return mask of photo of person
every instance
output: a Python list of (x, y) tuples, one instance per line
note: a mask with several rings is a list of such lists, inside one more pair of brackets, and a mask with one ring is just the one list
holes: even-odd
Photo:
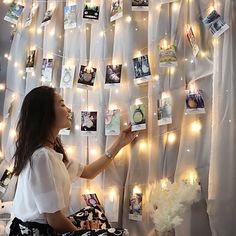
[(45, 13), (43, 20), (41, 24), (41, 27), (46, 26), (48, 23), (49, 25), (49, 23), (52, 18), (53, 14), (53, 10), (47, 10)]
[(87, 134), (93, 133), (97, 131), (97, 112), (95, 111), (81, 111), (81, 129), (82, 133)]
[(64, 9), (64, 27), (65, 31), (67, 29), (71, 29), (76, 27), (76, 22), (77, 24), (76, 19), (77, 19), (76, 17), (76, 13), (77, 5), (71, 5), (69, 6), (65, 6)]
[(86, 1), (83, 12), (83, 18), (86, 19), (98, 20), (99, 18), (99, 5), (95, 5), (94, 3), (90, 3), (90, 1)]
[(26, 72), (33, 72), (35, 63), (36, 51), (37, 50), (30, 50), (28, 53), (26, 64)]
[(145, 56), (137, 57), (138, 58), (133, 58), (134, 69), (135, 77), (135, 81), (136, 83), (140, 83), (147, 82), (149, 80), (151, 80), (151, 74), (149, 64), (148, 56), (146, 54)]
[(45, 82), (51, 82), (52, 78), (53, 63), (53, 59), (52, 58), (48, 59), (49, 58), (43, 58), (42, 69), (42, 76)]
[(100, 203), (97, 197), (96, 193), (92, 193), (88, 194), (82, 194), (83, 198), (85, 201), (87, 206), (91, 206), (92, 207), (98, 205), (100, 205)]
[(9, 22), (13, 24), (17, 24), (17, 22), (24, 9), (24, 6), (19, 4), (15, 2), (14, 2), (12, 3), (11, 4), (9, 10), (7, 12), (5, 18), (4, 16), (4, 20)]
[(120, 83), (121, 75), (122, 65), (107, 65), (106, 70), (105, 89), (107, 87), (109, 88), (110, 86), (114, 87), (113, 86), (121, 84)]
[(112, 0), (111, 7), (111, 11), (110, 20), (111, 22), (120, 18), (123, 16), (123, 0)]
[(197, 90), (193, 92), (193, 91), (188, 90), (187, 92), (186, 90), (186, 114), (198, 114), (205, 113), (205, 106), (202, 94), (202, 90)]
[(87, 66), (81, 65), (81, 68), (80, 69), (78, 81), (77, 80), (78, 85), (82, 84), (83, 85), (93, 86), (94, 84), (94, 82), (96, 74), (96, 68), (92, 68)]
[(38, 4), (36, 3), (34, 3), (29, 13), (27, 18), (26, 19), (24, 26), (25, 27), (26, 27), (30, 26), (32, 22), (32, 18), (33, 18), (38, 8)]
[(158, 126), (170, 124), (172, 123), (172, 115), (171, 102), (171, 98), (169, 97), (165, 97), (161, 99), (159, 99), (157, 100), (157, 104), (158, 122)]
[(132, 0), (132, 10), (135, 11), (146, 11), (148, 10), (149, 2), (148, 0)]
[(161, 0), (161, 4), (164, 4), (178, 1), (179, 0)]
[(141, 221), (142, 219), (142, 193), (133, 193), (130, 198), (129, 201), (129, 219), (137, 221)]
[(209, 31), (214, 35), (212, 36), (216, 38), (218, 37), (228, 29), (229, 27), (224, 21), (222, 17), (218, 14), (216, 10), (213, 10), (209, 15), (202, 20), (202, 21), (209, 29)]
[(107, 110), (105, 116), (105, 135), (119, 135), (120, 131), (120, 110), (118, 109), (114, 109), (116, 110)]
[(194, 35), (192, 27), (189, 25), (188, 24), (187, 33), (187, 37), (190, 44), (191, 45), (194, 57), (196, 57), (199, 51), (199, 48), (196, 41), (195, 35)]

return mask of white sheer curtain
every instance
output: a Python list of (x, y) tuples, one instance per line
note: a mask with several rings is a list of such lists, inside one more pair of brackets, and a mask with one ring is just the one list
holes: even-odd
[[(149, 0), (149, 11), (131, 11), (131, 0), (124, 2), (124, 17), (114, 22), (110, 23), (110, 1), (100, 0), (100, 14), (99, 21), (90, 23), (82, 19), (83, 1), (77, 0), (78, 21), (76, 29), (63, 31), (63, 8), (66, 3), (62, 1), (39, 2), (39, 8), (30, 30), (18, 27), (10, 52), (12, 60), (8, 63), (7, 86), (4, 111), (6, 125), (3, 133), (2, 148), (5, 154), (5, 160), (0, 169), (2, 173), (14, 152), (14, 139), (10, 133), (14, 130), (24, 95), (33, 88), (42, 84), (41, 77), (42, 58), (53, 55), (54, 63), (52, 84), (56, 87), (74, 113), (74, 122), (70, 136), (62, 136), (66, 149), (69, 145), (73, 150), (71, 157), (76, 158), (85, 164), (97, 159), (116, 138), (104, 136), (104, 120), (105, 110), (115, 106), (121, 110), (121, 126), (125, 128), (125, 123), (129, 123), (129, 107), (138, 99), (146, 105), (148, 116), (147, 130), (140, 132), (139, 138), (120, 153), (105, 172), (92, 181), (78, 180), (72, 187), (72, 207), (74, 212), (84, 205), (80, 195), (86, 188), (90, 188), (97, 193), (101, 201), (109, 189), (115, 187), (119, 196), (119, 220), (117, 224), (128, 229), (131, 236), (154, 235), (154, 228), (147, 206), (146, 191), (149, 183), (167, 176), (171, 181), (178, 180), (185, 171), (191, 168), (196, 169), (200, 179), (202, 191), (200, 201), (185, 212), (183, 224), (175, 229), (177, 236), (224, 236), (233, 235), (236, 230), (234, 222), (235, 200), (235, 144), (235, 118), (234, 99), (236, 51), (234, 44), (236, 39), (235, 0), (225, 0), (215, 4), (217, 10), (224, 18), (230, 28), (213, 44), (213, 38), (201, 21), (201, 17), (205, 16), (207, 7), (215, 2), (202, 0), (190, 1), (181, 0), (174, 3), (160, 5), (161, 0)], [(201, 115), (184, 115), (185, 88), (193, 83), (204, 92), (206, 113)], [(178, 66), (173, 74), (167, 69), (159, 68), (158, 43), (165, 37), (177, 47)], [(133, 83), (134, 74), (132, 58), (137, 57), (138, 50), (143, 55), (148, 55), (151, 68), (152, 80), (142, 86)], [(169, 93), (173, 102), (172, 111), (172, 125), (157, 127), (157, 100), (164, 91)], [(98, 111), (98, 130), (95, 136), (84, 137), (74, 126), (80, 126), (80, 112), (87, 110)], [(130, 192), (137, 184), (144, 194), (142, 222), (128, 220), (129, 200)], [(90, 63), (98, 69), (93, 90), (87, 90), (76, 87), (80, 66)], [(122, 65), (121, 85), (119, 89), (104, 89), (105, 72), (106, 66), (115, 62)], [(61, 66), (71, 61), (76, 67), (75, 79), (73, 89), (59, 89), (61, 73)], [(20, 70), (24, 70), (27, 49), (35, 46), (37, 50), (37, 60), (35, 70), (35, 76), (29, 73), (26, 79), (22, 79)], [(205, 52), (205, 57), (200, 53), (197, 58), (193, 58), (191, 48), (186, 38), (185, 25), (190, 24), (194, 26), (196, 38), (201, 52)], [(56, 6), (52, 20), (41, 34), (36, 33), (51, 2)], [(199, 136), (194, 135), (189, 131), (192, 121), (200, 121), (203, 126)], [(166, 135), (172, 131), (178, 136), (175, 144), (169, 144), (166, 140)], [(23, 23), (32, 5), (29, 1), (23, 15)], [(17, 98), (13, 101), (12, 96), (15, 92)], [(16, 61), (20, 65), (18, 68), (14, 66)], [(140, 144), (145, 145), (145, 149), (140, 148)], [(133, 20), (127, 21), (128, 15)]]

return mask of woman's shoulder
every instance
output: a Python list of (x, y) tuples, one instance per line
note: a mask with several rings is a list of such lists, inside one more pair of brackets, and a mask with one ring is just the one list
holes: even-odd
[(51, 152), (50, 148), (46, 147), (41, 147), (37, 149), (33, 152), (32, 157), (33, 160), (35, 157), (39, 158), (37, 157), (41, 157), (43, 158), (48, 157), (52, 155), (52, 150)]

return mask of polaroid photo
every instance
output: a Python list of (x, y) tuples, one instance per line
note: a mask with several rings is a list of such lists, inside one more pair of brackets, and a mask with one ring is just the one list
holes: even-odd
[(98, 20), (99, 18), (99, 5), (96, 4), (89, 0), (85, 1), (85, 3), (83, 13), (83, 18), (85, 19), (94, 20)]
[(112, 110), (107, 110), (105, 116), (105, 135), (119, 135), (120, 133), (120, 111), (119, 109), (116, 109)]
[(151, 73), (149, 64), (148, 55), (144, 55), (146, 56), (136, 57), (138, 58), (133, 58), (134, 72), (135, 75), (134, 82), (138, 84), (144, 83), (150, 80), (151, 80)]
[(122, 17), (123, 15), (123, 0), (112, 0), (111, 5), (111, 9), (110, 20), (111, 22), (116, 20)]
[(165, 48), (161, 46), (159, 46), (159, 55), (160, 63), (160, 67), (171, 67), (179, 65), (177, 64), (176, 47), (174, 45), (170, 45), (168, 46), (166, 47), (168, 48)]
[(191, 26), (189, 25), (188, 24), (187, 31), (187, 37), (192, 49), (194, 57), (196, 57), (199, 52), (199, 48), (197, 44), (196, 39)]
[(72, 5), (68, 6), (65, 6), (64, 9), (64, 28), (65, 30), (70, 29), (76, 28), (77, 24), (77, 16), (76, 18), (77, 12), (76, 14), (77, 9), (77, 5)]
[(162, 99), (158, 99), (157, 102), (157, 106), (158, 122), (158, 126), (160, 126), (170, 124), (172, 123), (172, 110), (171, 103), (171, 99), (168, 95), (168, 97), (163, 97)]
[(175, 2), (180, 0), (161, 0), (161, 4), (165, 4)]
[(146, 108), (144, 104), (140, 104), (138, 105), (131, 105), (130, 108), (130, 114), (131, 126), (132, 126), (131, 130), (134, 131), (141, 130), (145, 130), (146, 128)]
[(118, 222), (119, 216), (119, 194), (117, 194), (117, 193), (113, 195), (109, 194), (109, 190), (107, 190), (104, 196), (104, 208), (106, 216), (109, 222)]
[(87, 66), (81, 65), (80, 69), (79, 76), (77, 83), (77, 86), (86, 87), (92, 87), (94, 85), (94, 81), (96, 76), (96, 68), (92, 68)]
[(205, 106), (203, 96), (203, 94), (202, 90), (198, 90), (194, 91), (187, 90), (186, 93), (185, 101), (186, 107), (185, 114), (200, 114), (205, 113)]
[(52, 80), (53, 64), (53, 60), (52, 58), (48, 59), (50, 58), (43, 58), (42, 69), (42, 78), (44, 82), (51, 82)]
[(36, 58), (36, 50), (30, 50), (28, 53), (28, 54), (26, 62), (26, 72), (32, 72), (34, 71), (34, 67)]
[(53, 10), (47, 10), (45, 13), (43, 20), (41, 24), (41, 27), (43, 27), (47, 25), (48, 25), (52, 18), (53, 14)]
[(120, 86), (121, 75), (122, 65), (107, 65), (106, 70), (105, 86), (104, 86), (105, 88), (118, 87)]
[(13, 24), (17, 24), (17, 22), (22, 13), (24, 9), (24, 6), (19, 4), (15, 2), (14, 2), (12, 3), (11, 4), (9, 10), (7, 12), (5, 18), (4, 16), (4, 20)]
[(100, 205), (100, 203), (97, 197), (96, 193), (90, 193), (88, 194), (82, 194), (82, 196), (87, 206), (91, 206), (92, 207), (98, 205)]
[(73, 65), (64, 65), (62, 68), (61, 79), (60, 84), (60, 88), (72, 88), (73, 86), (75, 70), (75, 66)]
[(38, 4), (33, 4), (32, 8), (31, 9), (25, 22), (24, 27), (27, 27), (31, 25), (32, 21), (33, 18), (36, 13), (36, 12), (38, 9)]
[(142, 221), (142, 204), (143, 194), (141, 193), (133, 193), (130, 195), (129, 204), (129, 219), (131, 220), (138, 221)]
[(97, 130), (97, 112), (95, 111), (81, 111), (81, 134), (84, 135), (89, 136), (87, 135), (92, 135), (96, 134)]
[(4, 194), (6, 191), (11, 179), (13, 175), (12, 172), (7, 169), (6, 169), (3, 174), (0, 180), (0, 194)]
[(213, 37), (217, 38), (222, 34), (228, 29), (229, 29), (229, 26), (225, 23), (223, 18), (218, 14), (216, 10), (213, 10), (208, 16), (203, 19), (203, 24), (207, 26), (209, 30), (213, 35)]
[(149, 7), (149, 0), (132, 0), (132, 11), (148, 11)]

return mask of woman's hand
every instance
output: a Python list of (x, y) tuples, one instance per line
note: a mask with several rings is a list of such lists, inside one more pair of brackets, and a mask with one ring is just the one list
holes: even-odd
[(120, 148), (120, 149), (124, 147), (125, 146), (130, 143), (138, 136), (139, 132), (137, 131), (132, 132), (131, 129), (131, 124), (129, 124), (129, 126), (121, 131), (120, 135), (118, 137), (117, 142)]

